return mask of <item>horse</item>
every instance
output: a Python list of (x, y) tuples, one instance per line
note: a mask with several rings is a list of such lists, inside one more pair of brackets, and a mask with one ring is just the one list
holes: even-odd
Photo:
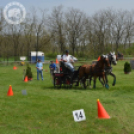
[(102, 77), (104, 82), (105, 83), (106, 83), (105, 79), (105, 75), (104, 68), (105, 66), (110, 67), (110, 64), (107, 56), (103, 55), (101, 56), (99, 61), (96, 62), (98, 63), (91, 65), (82, 65), (79, 69), (79, 76), (78, 81), (76, 86), (80, 85), (79, 84), (80, 79), (81, 80), (84, 86), (84, 88), (86, 88), (86, 84), (85, 83), (86, 79), (88, 79), (90, 75), (90, 79), (92, 77), (94, 77), (94, 84), (93, 88), (96, 88), (96, 81), (97, 77)]
[[(107, 55), (110, 63), (110, 67), (106, 67), (105, 65), (104, 71), (105, 69), (105, 74), (106, 82), (108, 85), (108, 80), (107, 76), (110, 75), (114, 78), (112, 85), (114, 86), (116, 83), (116, 78), (115, 74), (112, 73), (112, 68), (111, 63), (113, 65), (117, 65), (117, 59), (118, 61), (116, 54), (115, 56), (115, 52), (112, 53), (111, 51), (110, 54)], [(102, 80), (101, 81), (101, 77), (99, 77), (99, 80), (104, 87), (104, 84)]]

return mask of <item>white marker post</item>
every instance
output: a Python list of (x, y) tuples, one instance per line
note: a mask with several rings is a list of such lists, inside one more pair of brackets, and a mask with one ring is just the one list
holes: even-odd
[(78, 122), (86, 120), (85, 113), (83, 109), (79, 109), (81, 110), (77, 110), (73, 111), (73, 115), (75, 123), (76, 122)]

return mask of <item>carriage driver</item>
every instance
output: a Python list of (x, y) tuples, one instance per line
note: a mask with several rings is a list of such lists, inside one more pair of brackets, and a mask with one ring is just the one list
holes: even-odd
[(75, 61), (68, 55), (70, 53), (68, 52), (70, 51), (66, 50), (64, 55), (62, 57), (62, 61), (63, 61), (65, 66), (73, 73), (74, 72), (74, 68), (72, 64), (70, 63)]

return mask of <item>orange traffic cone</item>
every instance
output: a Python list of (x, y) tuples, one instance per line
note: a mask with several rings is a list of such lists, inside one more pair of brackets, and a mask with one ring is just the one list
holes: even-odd
[(8, 88), (7, 96), (13, 96), (12, 86), (10, 84), (9, 86), (9, 90)]
[(15, 66), (12, 68), (15, 70), (18, 68)]
[(98, 118), (105, 119), (109, 119), (110, 117), (100, 102), (98, 98), (97, 102), (98, 108)]
[(59, 64), (59, 62), (56, 58), (56, 64)]
[(26, 76), (24, 80), (24, 82), (28, 82), (28, 77)]

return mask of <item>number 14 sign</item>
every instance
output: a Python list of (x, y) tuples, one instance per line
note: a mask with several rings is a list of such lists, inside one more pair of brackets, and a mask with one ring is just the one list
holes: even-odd
[(83, 109), (79, 109), (81, 110), (77, 110), (73, 111), (74, 121), (77, 122), (83, 121), (86, 120), (85, 113)]

